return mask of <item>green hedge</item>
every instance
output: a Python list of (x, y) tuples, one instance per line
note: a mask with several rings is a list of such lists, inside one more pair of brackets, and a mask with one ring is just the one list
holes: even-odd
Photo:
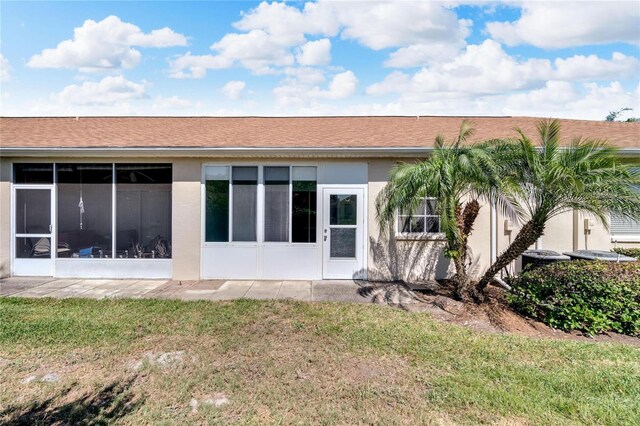
[(640, 248), (616, 248), (612, 250), (612, 251), (620, 254), (636, 258), (638, 260), (640, 260)]
[(512, 307), (525, 315), (541, 321), (554, 328), (565, 330), (577, 330), (592, 334), (596, 334), (611, 331), (631, 335), (640, 335), (640, 262), (619, 263), (592, 261), (572, 261), (557, 263), (525, 271), (518, 277), (510, 281), (514, 292), (506, 297)]

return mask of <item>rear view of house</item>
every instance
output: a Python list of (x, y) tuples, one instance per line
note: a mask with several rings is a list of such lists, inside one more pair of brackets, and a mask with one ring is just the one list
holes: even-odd
[[(434, 200), (426, 199), (420, 212), (410, 218), (400, 214), (391, 229), (378, 229), (374, 204), (395, 163), (427, 158), (437, 134), (454, 137), (462, 117), (342, 117), (306, 118), (69, 117), (65, 118), (1, 118), (0, 135), (1, 172), (0, 179), (0, 275), (115, 278), (234, 279), (396, 279), (421, 280), (446, 276), (450, 266), (442, 254), (443, 241)], [(568, 212), (552, 220), (538, 246), (559, 251), (588, 248), (593, 249), (640, 245), (640, 224), (612, 218), (610, 230), (577, 213)], [(488, 205), (483, 207), (470, 242), (475, 272), (481, 272), (508, 244), (519, 228)], [(566, 142), (575, 136), (601, 138), (620, 148), (624, 160), (640, 164), (640, 124), (567, 120), (561, 121)], [(537, 118), (473, 117), (476, 140), (514, 136), (515, 126), (533, 135)]]

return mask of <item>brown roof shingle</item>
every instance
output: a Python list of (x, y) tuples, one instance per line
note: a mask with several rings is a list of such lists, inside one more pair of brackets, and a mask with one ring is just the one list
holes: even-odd
[[(435, 135), (444, 134), (449, 140), (455, 136), (463, 117), (402, 117), (375, 116), (371, 117), (186, 117), (102, 117), (0, 118), (0, 148), (83, 148), (87, 147), (106, 148), (156, 147), (195, 148), (251, 148), (325, 148), (432, 147)], [(575, 136), (605, 139), (613, 145), (623, 148), (640, 148), (640, 123), (570, 120), (562, 120), (562, 135), (565, 143)], [(534, 139), (536, 135), (535, 125), (541, 119), (532, 117), (467, 117), (475, 124), (474, 140), (516, 136), (513, 128), (518, 127)]]

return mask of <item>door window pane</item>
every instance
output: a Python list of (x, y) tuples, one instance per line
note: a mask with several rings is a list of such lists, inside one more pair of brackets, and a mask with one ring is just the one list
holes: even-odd
[(330, 257), (335, 258), (355, 258), (356, 246), (356, 228), (330, 228)]
[(233, 225), (232, 236), (233, 241), (256, 241), (257, 198), (257, 189), (258, 167), (232, 167), (232, 182), (233, 188), (232, 201), (232, 221)]
[[(292, 198), (292, 242), (297, 243), (316, 243), (316, 222), (317, 200), (317, 184), (315, 180), (315, 167), (293, 167)], [(312, 169), (312, 173), (307, 170), (303, 170), (304, 173), (300, 173), (298, 169)], [(302, 180), (296, 180), (297, 177)], [(303, 180), (305, 179), (314, 179), (312, 180)]]
[(116, 164), (116, 258), (171, 258), (171, 222), (172, 168), (171, 164)]
[(15, 206), (16, 210), (15, 221), (16, 234), (49, 234), (51, 222), (51, 190), (45, 189), (16, 189), (16, 195)]
[(332, 194), (330, 197), (330, 225), (357, 225), (357, 195), (353, 194), (349, 195), (342, 195)]
[(47, 237), (17, 237), (15, 248), (16, 252), (15, 257), (20, 258), (47, 259), (51, 258), (50, 243), (51, 239)]
[(265, 241), (270, 242), (289, 242), (289, 167), (264, 167), (264, 173), (265, 195)]
[(112, 257), (112, 204), (113, 170), (112, 164), (57, 164), (56, 169), (58, 182), (57, 189), (57, 198), (58, 242), (69, 248), (71, 257), (87, 258), (92, 257)]
[(53, 164), (39, 163), (30, 163), (28, 164), (14, 164), (14, 183), (19, 184), (53, 184)]

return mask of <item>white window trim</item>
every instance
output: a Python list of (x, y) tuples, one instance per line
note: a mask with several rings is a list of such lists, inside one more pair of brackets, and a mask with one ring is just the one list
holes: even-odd
[[(421, 241), (430, 241), (432, 240), (437, 241), (444, 240), (447, 238), (443, 232), (402, 232), (398, 231), (399, 221), (401, 216), (407, 217), (407, 215), (400, 215), (400, 213), (397, 209), (394, 217), (395, 221), (394, 225), (395, 239), (398, 240), (405, 240), (409, 241), (414, 240)], [(420, 214), (413, 217), (438, 217), (438, 223), (440, 229), (440, 215), (430, 215)], [(435, 197), (424, 197), (424, 200), (435, 200), (437, 201)]]

